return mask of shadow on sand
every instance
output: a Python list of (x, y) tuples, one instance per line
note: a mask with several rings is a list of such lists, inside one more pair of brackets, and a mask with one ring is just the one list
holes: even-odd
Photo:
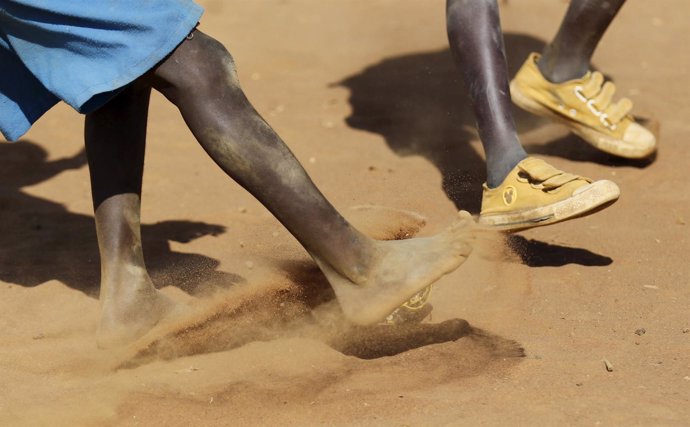
[[(85, 154), (81, 152), (72, 157), (49, 161), (45, 150), (37, 144), (27, 140), (13, 144), (7, 143), (0, 144), (0, 249), (0, 281), (24, 286), (35, 286), (50, 280), (56, 280), (92, 296), (98, 296), (100, 269), (94, 221), (92, 216), (69, 212), (62, 204), (29, 194), (21, 189), (49, 180), (64, 171), (84, 167), (86, 163)], [(142, 225), (143, 244), (147, 257), (147, 264), (154, 281), (159, 286), (174, 285), (191, 294), (199, 293), (220, 286), (228, 286), (242, 281), (241, 277), (216, 270), (219, 264), (217, 260), (202, 255), (181, 253), (170, 250), (170, 241), (187, 242), (208, 235), (218, 235), (225, 231), (224, 226), (190, 221), (165, 221), (160, 223)]]
[(522, 263), (530, 267), (552, 267), (563, 266), (569, 264), (576, 264), (584, 266), (608, 266), (614, 261), (609, 257), (597, 254), (586, 249), (566, 247), (560, 245), (547, 243), (532, 239), (527, 239), (519, 235), (511, 235), (507, 237), (507, 245), (513, 252), (517, 254)]

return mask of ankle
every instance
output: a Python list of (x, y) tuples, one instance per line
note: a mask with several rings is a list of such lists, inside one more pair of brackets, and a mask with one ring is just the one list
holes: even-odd
[(589, 71), (589, 60), (578, 58), (575, 56), (564, 58), (553, 58), (546, 52), (541, 56), (537, 62), (537, 66), (543, 77), (548, 81), (552, 83), (557, 84), (581, 78)]
[(516, 150), (512, 152), (506, 152), (501, 154), (500, 158), (492, 158), (487, 156), (487, 186), (490, 188), (495, 188), (501, 185), (510, 172), (516, 167), (518, 163), (528, 157), (526, 153), (520, 146), (520, 150)]
[(102, 302), (114, 300), (117, 301), (124, 299), (134, 299), (147, 296), (156, 292), (154, 285), (146, 270), (136, 268), (134, 269), (123, 269), (105, 274), (103, 274), (100, 287), (100, 298)]

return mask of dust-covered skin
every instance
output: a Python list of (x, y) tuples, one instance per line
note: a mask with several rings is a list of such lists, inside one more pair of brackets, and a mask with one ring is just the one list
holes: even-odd
[(375, 255), (365, 269), (365, 281), (354, 281), (339, 273), (316, 255), (312, 255), (334, 289), (343, 312), (350, 321), (363, 325), (373, 324), (378, 322), (415, 294), (444, 275), (454, 270), (464, 262), (472, 251), (471, 243), (477, 230), (469, 213), (462, 211), (459, 215), (459, 219), (443, 232), (431, 237), (394, 241), (376, 242)]
[(224, 171), (249, 191), (272, 212), (312, 255), (334, 288), (345, 313), (353, 322), (366, 324), (377, 322), (417, 292), (460, 265), (471, 252), (468, 230), (474, 223), (466, 213), (445, 232), (431, 238), (389, 242), (381, 242), (368, 238), (349, 224), (320, 193), (300, 164), (279, 137), (253, 108), (240, 88), (232, 57), (220, 43), (197, 30), (192, 39), (185, 42), (152, 74), (153, 86), (177, 106), (200, 144)]
[(101, 263), (101, 276), (100, 299), (102, 311), (97, 338), (99, 346), (108, 347), (128, 342), (144, 334), (172, 310), (175, 304), (155, 289), (145, 266), (141, 242), (140, 202), (145, 144), (146, 126), (150, 89), (142, 85), (136, 84), (127, 88), (102, 108), (88, 115), (85, 122), (85, 140), (91, 180), (92, 194)]
[(140, 201), (148, 105), (151, 86), (159, 91), (180, 110), (185, 121), (200, 144), (218, 165), (269, 209), (319, 263), (333, 285), (347, 315), (356, 323), (371, 323), (380, 320), (418, 291), (459, 266), (471, 252), (469, 228), (474, 224), (468, 213), (439, 236), (400, 242), (380, 242), (366, 236), (349, 224), (321, 194), (298, 161), (279, 137), (252, 107), (240, 87), (232, 57), (220, 43), (196, 30), (159, 66), (133, 84), (103, 108), (87, 117), (86, 136), (102, 268), (101, 299), (103, 308), (98, 342), (104, 346), (126, 343), (144, 334), (175, 308), (173, 303), (156, 291), (145, 267), (140, 234)]
[(361, 268), (372, 254), (374, 242), (352, 227), (323, 196), (286, 145), (254, 109), (240, 88), (233, 60), (228, 51), (218, 42), (197, 30), (193, 38), (182, 43), (151, 75), (152, 86), (179, 108), (185, 121), (197, 140), (211, 157), (226, 173), (258, 199), (297, 239), (309, 251), (317, 254), (344, 274), (358, 281), (364, 278)]
[(138, 196), (130, 193), (114, 196), (101, 203), (95, 213), (97, 231), (101, 256), (101, 278), (100, 299), (102, 310), (97, 339), (99, 346), (108, 347), (128, 342), (143, 335), (163, 318), (174, 311), (181, 311), (172, 300), (155, 289), (144, 263), (140, 232), (140, 205)]
[(543, 50), (538, 66), (543, 75), (552, 82), (558, 83), (582, 77), (589, 70), (592, 56), (603, 35), (626, 0), (571, 0), (567, 12), (554, 39)]

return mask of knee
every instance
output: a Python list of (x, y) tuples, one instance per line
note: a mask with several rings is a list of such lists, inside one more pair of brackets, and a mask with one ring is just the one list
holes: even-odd
[(155, 75), (178, 92), (191, 93), (198, 95), (213, 95), (224, 89), (240, 90), (239, 82), (234, 61), (230, 53), (222, 43), (202, 33), (197, 31), (192, 39), (184, 42), (156, 71)]
[(229, 86), (232, 88), (239, 88), (239, 82), (234, 60), (230, 53), (222, 43), (210, 37), (201, 34), (198, 41), (199, 56), (195, 65), (194, 80), (194, 87), (198, 89), (216, 90), (220, 87)]

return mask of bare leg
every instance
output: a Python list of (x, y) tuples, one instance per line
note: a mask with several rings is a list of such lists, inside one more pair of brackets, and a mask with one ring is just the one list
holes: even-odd
[(479, 135), (486, 155), (487, 167), (487, 183), (489, 187), (497, 187), (517, 164), (527, 156), (519, 141), (512, 115), (512, 108), (508, 84), (508, 75), (502, 34), (496, 0), (447, 0), (447, 27), (450, 49), (464, 75), (464, 79), (473, 107)]
[[(370, 239), (351, 227), (317, 189), (300, 164), (280, 138), (256, 112), (241, 90), (231, 56), (220, 43), (196, 30), (193, 38), (184, 42), (149, 76), (154, 87), (178, 107), (183, 117), (200, 144), (223, 170), (263, 203), (318, 261), (335, 289), (346, 314), (355, 322), (366, 323), (382, 319), (398, 305), (418, 291), (461, 264), (469, 253), (466, 228), (455, 226), (438, 236), (397, 242), (381, 242)], [(380, 289), (384, 282), (389, 285), (384, 292), (373, 291), (380, 299), (364, 292), (338, 293), (338, 288)], [(360, 316), (354, 307), (361, 305), (377, 306), (377, 309)], [(470, 222), (465, 219), (461, 223), (466, 224)]]
[(565, 17), (554, 40), (546, 46), (539, 61), (538, 66), (545, 78), (555, 84), (582, 77), (589, 70), (591, 58), (595, 49), (607, 28), (625, 2), (625, 0), (571, 0), (570, 4)]
[(147, 331), (173, 307), (172, 303), (155, 289), (145, 268), (140, 235), (140, 201), (146, 132), (146, 126), (150, 89), (146, 87), (130, 86), (99, 110), (86, 116), (85, 129), (85, 138), (91, 178), (92, 193), (101, 261), (101, 277), (100, 300), (102, 307), (102, 315), (98, 333), (98, 343), (102, 346), (114, 345), (133, 340)]

